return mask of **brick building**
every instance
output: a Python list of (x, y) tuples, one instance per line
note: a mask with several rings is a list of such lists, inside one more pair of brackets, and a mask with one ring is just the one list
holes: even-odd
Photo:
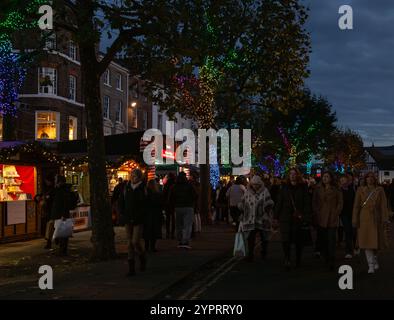
[(128, 131), (141, 130), (145, 130), (152, 127), (152, 103), (144, 92), (144, 81), (136, 77), (130, 76), (129, 85), (129, 95), (128, 118)]

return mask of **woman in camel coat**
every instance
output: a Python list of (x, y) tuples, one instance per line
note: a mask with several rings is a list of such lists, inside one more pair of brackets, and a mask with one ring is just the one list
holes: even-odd
[(359, 249), (365, 249), (365, 252), (369, 268), (368, 273), (374, 273), (379, 267), (377, 257), (377, 250), (387, 248), (386, 227), (389, 221), (389, 213), (385, 193), (383, 188), (377, 185), (377, 181), (373, 173), (368, 173), (366, 177), (366, 186), (359, 187), (357, 191), (354, 206), (352, 223), (354, 227), (357, 228), (357, 237)]
[(327, 263), (328, 263), (330, 270), (334, 270), (336, 243), (337, 230), (339, 223), (339, 217), (341, 213), (343, 204), (343, 197), (341, 192), (336, 185), (333, 174), (329, 172), (324, 172), (322, 179), (322, 184), (315, 189), (312, 203), (313, 211), (317, 221), (318, 230), (317, 245), (318, 249), (324, 254)]

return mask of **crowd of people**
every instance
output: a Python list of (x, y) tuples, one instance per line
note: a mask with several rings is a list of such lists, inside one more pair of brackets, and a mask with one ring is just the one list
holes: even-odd
[[(354, 178), (352, 174), (335, 175), (328, 171), (323, 173), (321, 179), (303, 177), (298, 169), (294, 168), (288, 171), (286, 179), (263, 177), (256, 175), (247, 177), (239, 176), (227, 182), (221, 181), (218, 188), (211, 193), (214, 222), (233, 223), (235, 232), (241, 232), (244, 236), (246, 245), (245, 252), (247, 261), (253, 261), (257, 235), (259, 236), (262, 259), (267, 259), (270, 239), (279, 230), (283, 251), (284, 265), (287, 270), (300, 266), (304, 247), (314, 245), (314, 256), (324, 258), (329, 269), (334, 270), (336, 260), (338, 243), (345, 242), (345, 259), (351, 259), (360, 253), (360, 249), (364, 249), (368, 264), (368, 272), (373, 273), (379, 268), (378, 251), (386, 247), (388, 241), (387, 236), (391, 213), (394, 209), (394, 181), (388, 186), (380, 186), (372, 172), (361, 178)], [(158, 179), (146, 180), (141, 170), (136, 169), (131, 172), (129, 181), (123, 181), (120, 177), (111, 197), (115, 225), (125, 226), (128, 243), (128, 276), (135, 275), (137, 261), (141, 272), (147, 269), (147, 252), (157, 252), (156, 241), (162, 238), (162, 229), (164, 225), (167, 239), (176, 239), (179, 249), (191, 250), (191, 238), (202, 229), (199, 211), (199, 198), (200, 186), (197, 175), (193, 174), (188, 179), (183, 171), (176, 176), (168, 173), (162, 186)], [(64, 176), (58, 175), (53, 178), (47, 177), (45, 181), (45, 192), (36, 197), (43, 219), (42, 224), (46, 231), (46, 249), (51, 249), (55, 220), (69, 218), (70, 212), (77, 205), (77, 200)], [(67, 255), (68, 238), (55, 240), (61, 255)], [(293, 246), (295, 250), (295, 264), (292, 259)]]
[(391, 216), (394, 209), (394, 181), (389, 185), (379, 185), (374, 173), (369, 173), (361, 178), (355, 178), (351, 173), (338, 176), (328, 171), (323, 173), (321, 178), (303, 177), (299, 170), (295, 168), (288, 171), (287, 179), (251, 177), (249, 183), (245, 177), (240, 176), (234, 181), (230, 181), (226, 184), (222, 182), (215, 192), (216, 221), (229, 221), (229, 213), (236, 230), (244, 234), (247, 244), (247, 261), (253, 261), (256, 235), (260, 234), (261, 244), (261, 255), (264, 260), (267, 255), (269, 240), (276, 231), (280, 231), (280, 236), (282, 243), (285, 269), (290, 270), (292, 266), (292, 248), (295, 247), (295, 268), (300, 267), (303, 250), (306, 245), (314, 245), (314, 253), (316, 257), (323, 257), (330, 271), (335, 268), (338, 244), (345, 242), (345, 259), (351, 259), (360, 253), (360, 249), (364, 249), (368, 264), (368, 272), (373, 273), (379, 268), (378, 257), (378, 251), (388, 246), (388, 230)]

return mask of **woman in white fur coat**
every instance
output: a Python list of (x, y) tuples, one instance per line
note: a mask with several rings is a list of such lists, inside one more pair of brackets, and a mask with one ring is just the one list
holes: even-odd
[(250, 181), (246, 191), (239, 206), (239, 207), (243, 213), (240, 219), (240, 230), (245, 233), (245, 237), (248, 242), (248, 254), (247, 261), (253, 261), (256, 235), (260, 233), (261, 245), (261, 254), (263, 259), (266, 258), (269, 240), (271, 236), (272, 228), (272, 210), (274, 203), (271, 198), (270, 193), (259, 176), (255, 175)]

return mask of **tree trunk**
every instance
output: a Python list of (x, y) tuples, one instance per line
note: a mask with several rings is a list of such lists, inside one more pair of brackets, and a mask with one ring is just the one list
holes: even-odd
[(210, 188), (211, 188), (210, 183), (210, 173), (209, 164), (200, 164), (200, 211), (201, 219), (204, 224), (206, 224), (209, 222), (210, 204), (210, 193), (211, 195)]
[[(105, 155), (105, 148), (103, 126), (103, 120), (100, 91), (100, 75), (98, 71), (98, 64), (96, 56), (96, 38), (87, 35), (84, 40), (81, 36), (79, 43), (81, 64), (82, 83), (87, 123), (87, 143), (89, 174), (90, 192), (90, 200), (92, 219), (92, 235), (91, 240), (93, 247), (92, 260), (107, 260), (115, 257), (116, 255), (114, 240), (114, 234), (109, 197)], [(79, 27), (87, 34), (94, 34), (94, 27), (92, 21), (93, 10), (89, 7), (83, 7), (87, 11), (80, 15), (86, 21), (79, 21)], [(81, 6), (88, 5), (87, 1)]]

